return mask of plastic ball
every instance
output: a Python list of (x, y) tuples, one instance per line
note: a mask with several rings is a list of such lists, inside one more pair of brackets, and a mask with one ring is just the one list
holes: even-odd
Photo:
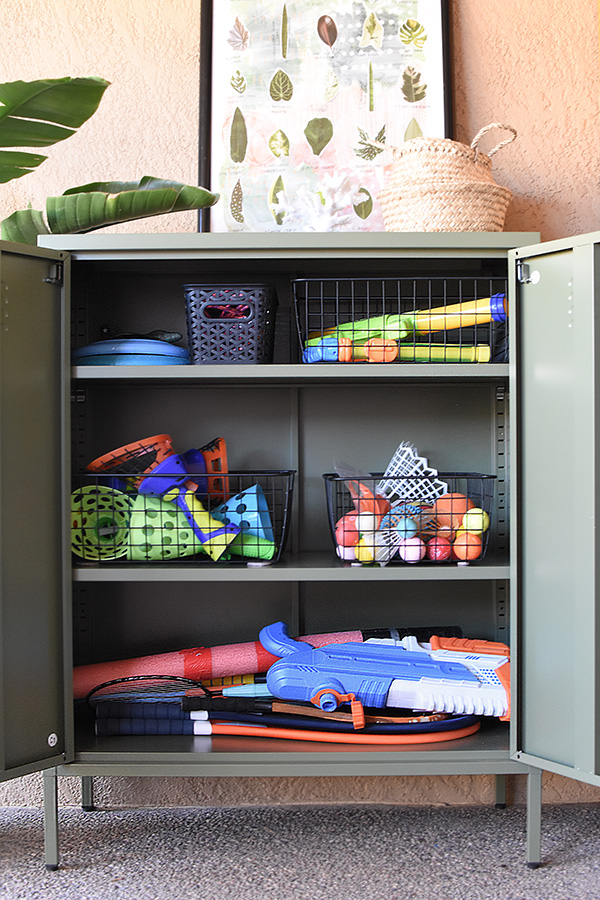
[(467, 511), (463, 517), (461, 524), (461, 530), (482, 534), (489, 528), (490, 520), (488, 513), (482, 509), (477, 507), (473, 507)]
[(336, 552), (339, 558), (345, 561), (349, 561), (351, 562), (356, 560), (356, 554), (354, 546), (347, 546), (337, 545)]
[(457, 529), (461, 524), (463, 518), (468, 510), (475, 507), (474, 502), (461, 493), (455, 492), (450, 492), (439, 497), (434, 504), (434, 514), (439, 525)]
[(360, 534), (356, 524), (357, 515), (354, 511), (341, 517), (338, 521), (335, 528), (335, 536), (337, 545), (344, 547), (352, 547), (356, 545), (360, 538)]
[(361, 513), (356, 516), (356, 527), (360, 534), (371, 533), (376, 531), (379, 529), (381, 521), (381, 516), (371, 513)]
[(451, 542), (448, 538), (441, 536), (435, 536), (426, 543), (426, 556), (433, 561), (438, 562), (442, 562), (450, 559), (452, 554), (452, 546)]
[(465, 531), (459, 530), (452, 546), (453, 555), (459, 560), (464, 561), (469, 561), (477, 559), (481, 556), (483, 544), (481, 536), (471, 531)]
[(383, 529), (392, 529), (398, 532), (401, 537), (405, 539), (415, 536), (418, 531), (417, 524), (413, 518), (399, 513), (392, 510), (382, 519), (380, 527)]
[(362, 536), (354, 548), (356, 560), (364, 564), (369, 564), (374, 562), (374, 554), (373, 539), (368, 536), (366, 538)]
[(413, 519), (409, 517), (401, 517), (395, 526), (395, 530), (399, 532), (403, 539), (413, 538), (417, 533), (417, 526)]
[(398, 548), (398, 552), (403, 561), (410, 563), (415, 563), (421, 561), (425, 555), (426, 549), (425, 543), (418, 537), (412, 537), (402, 541)]

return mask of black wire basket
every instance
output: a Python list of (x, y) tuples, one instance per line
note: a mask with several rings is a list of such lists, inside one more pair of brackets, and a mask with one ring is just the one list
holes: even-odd
[[(71, 534), (72, 550), (79, 564), (93, 566), (164, 563), (219, 564), (267, 564), (277, 562), (284, 550), (288, 532), (295, 474), (294, 470), (228, 472), (217, 479), (192, 477), (166, 490), (164, 475), (147, 474), (141, 482), (137, 474), (79, 474), (74, 476), (71, 500)], [(219, 485), (218, 493), (211, 486), (213, 482)]]
[(496, 476), (476, 473), (442, 473), (429, 477), (416, 476), (388, 477), (377, 473), (366, 476), (342, 477), (336, 474), (324, 474), (329, 525), (336, 553), (342, 560), (355, 565), (364, 564), (449, 563), (466, 564), (484, 559), (489, 544)]
[(297, 279), (292, 283), (301, 362), (408, 363), (508, 363), (506, 278), (426, 278), (400, 277), (380, 279), (345, 278)]

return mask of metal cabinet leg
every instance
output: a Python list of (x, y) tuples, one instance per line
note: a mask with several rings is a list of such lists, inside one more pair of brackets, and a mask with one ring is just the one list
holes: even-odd
[(82, 809), (85, 811), (91, 811), (95, 810), (93, 792), (93, 776), (81, 776), (81, 783)]
[(495, 775), (495, 807), (499, 809), (503, 809), (506, 807), (507, 799), (507, 789), (506, 791), (507, 781), (505, 774)]
[(527, 778), (527, 865), (531, 868), (536, 868), (541, 865), (541, 822), (542, 800), (542, 769), (530, 769)]
[(45, 867), (50, 870), (57, 870), (59, 863), (58, 838), (58, 785), (56, 768), (43, 771), (43, 791), (44, 837)]

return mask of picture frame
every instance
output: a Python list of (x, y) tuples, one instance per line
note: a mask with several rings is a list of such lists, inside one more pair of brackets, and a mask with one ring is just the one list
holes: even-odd
[(413, 137), (452, 137), (449, 0), (217, 0), (201, 0), (200, 107), (199, 184), (221, 195), (217, 204), (201, 213), (199, 230), (222, 232), (331, 231), (384, 231), (383, 219), (377, 198), (393, 160), (392, 148)]

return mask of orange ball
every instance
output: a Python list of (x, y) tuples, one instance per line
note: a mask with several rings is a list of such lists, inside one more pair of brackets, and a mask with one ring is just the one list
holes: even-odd
[(441, 496), (434, 504), (434, 514), (439, 525), (445, 527), (454, 529), (458, 529), (467, 510), (475, 507), (474, 502), (461, 493), (455, 492), (451, 492)]
[(452, 545), (453, 552), (456, 558), (462, 561), (469, 561), (477, 559), (481, 556), (482, 550), (482, 539), (480, 535), (474, 532), (460, 530), (457, 535)]

